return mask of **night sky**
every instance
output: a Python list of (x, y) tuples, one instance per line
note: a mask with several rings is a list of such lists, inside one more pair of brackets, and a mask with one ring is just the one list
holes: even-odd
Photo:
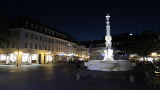
[(112, 0), (109, 1), (105, 0), (73, 0), (3, 0), (5, 1), (0, 1), (0, 10), (7, 15), (11, 17), (20, 16), (27, 16), (31, 17), (35, 20), (39, 21), (39, 22), (53, 26), (59, 30), (68, 33), (72, 36), (77, 40), (83, 41), (86, 40), (95, 40), (102, 39), (102, 38), (105, 34), (105, 16), (108, 12), (111, 16), (111, 34), (126, 33), (126, 32), (133, 33), (140, 33), (142, 30), (149, 29), (156, 31), (160, 31), (160, 1), (148, 0), (126, 0), (128, 1), (116, 0), (118, 1)]

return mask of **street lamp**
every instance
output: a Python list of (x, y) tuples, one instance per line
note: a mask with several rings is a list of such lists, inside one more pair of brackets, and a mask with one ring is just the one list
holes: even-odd
[(130, 33), (129, 35), (132, 36), (134, 34)]
[(155, 60), (155, 58), (157, 55), (156, 51), (155, 53), (154, 51), (153, 53), (151, 53), (152, 58), (153, 56), (153, 60)]
[(154, 53), (150, 53), (152, 54), (150, 55), (154, 57), (158, 55), (157, 54), (156, 52), (152, 52)]
[(14, 52), (17, 56), (17, 61), (16, 65), (19, 66), (19, 59), (20, 55), (22, 55), (24, 53), (18, 50), (18, 53), (17, 51), (15, 52)]

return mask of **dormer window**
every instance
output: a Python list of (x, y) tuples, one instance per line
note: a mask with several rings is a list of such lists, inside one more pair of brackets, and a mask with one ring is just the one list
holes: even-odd
[(31, 28), (33, 29), (33, 24), (31, 24)]
[(52, 31), (52, 35), (54, 35), (54, 31)]
[(40, 31), (42, 31), (42, 27), (40, 27)]
[(49, 32), (48, 31), (46, 27), (45, 29), (45, 33)]
[(35, 24), (35, 29), (38, 30), (38, 26), (36, 25)]
[(27, 27), (29, 26), (29, 22), (27, 20), (25, 23), (26, 28)]

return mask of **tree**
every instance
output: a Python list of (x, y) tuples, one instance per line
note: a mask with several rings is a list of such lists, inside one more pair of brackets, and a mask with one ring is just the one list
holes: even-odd
[(138, 54), (139, 56), (143, 57), (144, 60), (146, 59), (144, 57), (146, 57), (152, 53), (153, 52), (157, 52), (158, 49), (159, 51), (159, 46), (158, 35), (159, 37), (158, 33), (152, 31), (151, 33), (151, 30), (149, 30), (147, 31), (144, 32), (144, 30), (139, 36), (138, 34), (135, 38), (134, 43), (130, 44), (130, 48), (129, 46), (130, 53)]
[(0, 15), (0, 44), (5, 43), (9, 43), (9, 40), (12, 35), (12, 33), (10, 29), (9, 30), (10, 24), (10, 22), (8, 18), (4, 16)]

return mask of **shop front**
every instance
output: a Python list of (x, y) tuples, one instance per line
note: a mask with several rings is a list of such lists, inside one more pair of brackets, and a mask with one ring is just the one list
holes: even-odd
[(45, 62), (46, 64), (50, 64), (54, 63), (54, 58), (55, 60), (54, 53), (53, 51), (47, 51), (45, 55)]
[(54, 57), (52, 54), (46, 54), (46, 62), (47, 64), (52, 63), (53, 63), (54, 59), (53, 61)]
[(37, 63), (38, 65), (39, 61), (38, 58), (39, 60), (39, 54), (33, 54), (27, 53), (23, 53), (22, 58), (22, 64), (36, 64)]
[(0, 64), (16, 64), (17, 57), (16, 53), (12, 53), (8, 54), (0, 54)]

